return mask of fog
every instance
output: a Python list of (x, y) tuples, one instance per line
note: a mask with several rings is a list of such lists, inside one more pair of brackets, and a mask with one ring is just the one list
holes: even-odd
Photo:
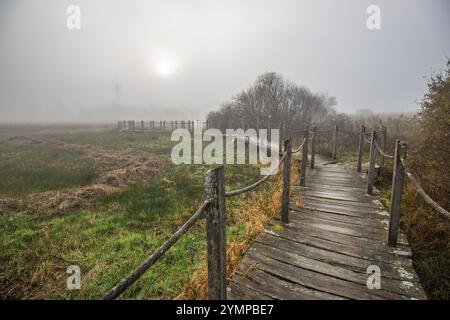
[[(448, 0), (415, 1), (411, 0), (379, 1), (348, 0), (344, 1), (232, 0), (223, 1), (203, 0), (176, 1), (114, 0), (0, 0), (0, 122), (11, 121), (109, 121), (134, 118), (147, 120), (201, 118), (237, 93), (246, 88), (263, 72), (275, 71), (300, 85), (337, 97), (339, 112), (353, 112), (364, 107), (377, 112), (414, 111), (426, 87), (426, 77), (443, 68), (450, 53), (450, 4)], [(381, 30), (369, 30), (366, 26), (367, 6), (377, 4), (381, 10)], [(81, 30), (69, 30), (66, 24), (69, 14), (65, 11), (71, 3), (81, 7)]]

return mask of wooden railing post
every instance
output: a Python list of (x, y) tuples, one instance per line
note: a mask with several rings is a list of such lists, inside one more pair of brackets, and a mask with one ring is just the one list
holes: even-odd
[(311, 153), (310, 168), (313, 169), (315, 168), (315, 160), (316, 146), (316, 142), (317, 128), (315, 125), (313, 128), (313, 135), (314, 133), (311, 143)]
[(394, 168), (392, 182), (391, 205), (390, 215), (389, 219), (388, 238), (388, 246), (396, 246), (397, 242), (398, 232), (400, 220), (400, 204), (402, 193), (405, 174), (405, 169), (401, 161), (401, 155), (402, 147), (404, 147), (404, 159), (406, 159), (406, 143), (396, 139), (395, 150)]
[(337, 141), (338, 129), (337, 125), (334, 125), (333, 131), (332, 144), (332, 158), (335, 159), (336, 159)]
[[(381, 147), (383, 152), (386, 152), (386, 140), (387, 130), (386, 126), (382, 126), (382, 139), (380, 147)], [(385, 161), (384, 156), (381, 156), (380, 163), (379, 172), (378, 170), (378, 175), (381, 176), (383, 168), (384, 168), (384, 163)]]
[(305, 187), (306, 183), (306, 173), (308, 157), (308, 147), (309, 133), (309, 129), (307, 125), (306, 128), (304, 132), (304, 139), (306, 139), (303, 145), (302, 152), (301, 170), (300, 181), (300, 186)]
[(363, 148), (365, 129), (365, 127), (362, 123), (361, 126), (359, 140), (358, 150), (357, 163), (357, 172), (361, 172), (362, 164)]
[(208, 266), (208, 300), (226, 300), (226, 294), (227, 279), (226, 268), (226, 219), (224, 176), (224, 167), (222, 166), (217, 168), (207, 171), (205, 177), (205, 192), (206, 200), (210, 202), (206, 214)]
[(283, 142), (285, 141), (285, 137), (283, 133), (283, 122), (281, 121), (279, 125), (279, 140), (278, 144), (279, 142), (280, 151), (282, 152), (284, 151), (284, 147)]
[(372, 130), (371, 139), (370, 152), (370, 156), (368, 174), (367, 194), (371, 195), (372, 193), (373, 195), (373, 188), (375, 177), (375, 170), (376, 154), (377, 152), (375, 142), (376, 136), (376, 132), (373, 128)]
[(287, 224), (289, 223), (289, 207), (290, 185), (290, 180), (291, 158), (291, 154), (292, 148), (291, 139), (284, 140), (284, 149), (286, 153), (286, 156), (284, 160), (283, 171), (283, 185), (282, 194), (281, 213), (281, 217), (282, 223)]

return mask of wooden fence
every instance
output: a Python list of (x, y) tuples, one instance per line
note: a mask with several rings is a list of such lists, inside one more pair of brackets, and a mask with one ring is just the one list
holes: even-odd
[(180, 120), (169, 120), (171, 121), (163, 120), (157, 121), (153, 120), (149, 121), (139, 120), (140, 121), (132, 120), (119, 120), (117, 123), (117, 128), (119, 132), (171, 132), (175, 130), (180, 128), (187, 129), (190, 131), (194, 130), (195, 127), (201, 128), (204, 130), (208, 129), (210, 123), (208, 120), (204, 121), (200, 120)]

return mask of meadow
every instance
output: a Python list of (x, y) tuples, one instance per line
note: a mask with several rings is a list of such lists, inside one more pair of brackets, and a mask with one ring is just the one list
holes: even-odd
[[(100, 130), (47, 130), (43, 133), (35, 134), (28, 132), (22, 136), (20, 131), (0, 137), (0, 173), (2, 177), (0, 184), (0, 203), (4, 203), (0, 217), (0, 296), (4, 299), (99, 299), (122, 278), (136, 267), (186, 221), (203, 201), (203, 175), (210, 167), (203, 165), (173, 165), (169, 160), (172, 144), (168, 135), (149, 133), (121, 133), (111, 129)], [(106, 164), (97, 165), (83, 154), (83, 148), (72, 150), (48, 143), (33, 143), (33, 139), (40, 141), (58, 141), (73, 146), (87, 146), (92, 149), (98, 147), (119, 152), (146, 152), (163, 161), (165, 165), (149, 178), (135, 182), (112, 193), (64, 211), (53, 208), (31, 210), (29, 206), (6, 205), (15, 201), (19, 202), (37, 193), (56, 192), (91, 184), (103, 173), (112, 169)], [(204, 221), (200, 221), (186, 235), (135, 284), (121, 297), (128, 299), (171, 299), (181, 296), (200, 299), (204, 294), (205, 279), (200, 276), (206, 265), (205, 254), (206, 246)], [(249, 211), (242, 209), (251, 204), (255, 207), (255, 199), (263, 204), (260, 216), (277, 210), (270, 202), (275, 195), (274, 188), (276, 181), (275, 177), (272, 183), (262, 187), (252, 195), (235, 198), (227, 204), (229, 208), (228, 239), (231, 246), (248, 242), (248, 238), (260, 229), (253, 227), (254, 218), (242, 218)], [(227, 188), (235, 188), (248, 184), (259, 177), (259, 170), (256, 166), (226, 165)], [(67, 290), (66, 285), (66, 270), (69, 265), (80, 265), (82, 276), (81, 290)], [(245, 248), (242, 244), (237, 252), (236, 260)], [(266, 218), (260, 218), (258, 222), (261, 229)], [(26, 145), (15, 141), (30, 140)]]

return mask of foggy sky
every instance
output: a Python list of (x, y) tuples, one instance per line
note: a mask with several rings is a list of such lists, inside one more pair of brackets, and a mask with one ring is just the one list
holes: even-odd
[[(160, 0), (0, 0), (0, 121), (71, 121), (127, 118), (180, 119), (187, 117), (200, 118), (245, 88), (263, 72), (274, 71), (299, 84), (337, 97), (339, 112), (353, 112), (363, 107), (377, 112), (414, 111), (425, 90), (426, 77), (443, 68), (450, 53), (450, 0), (398, 0), (394, 1), (334, 0), (297, 1), (279, 0)], [(366, 28), (366, 8), (372, 4), (380, 6), (382, 30), (372, 32)], [(66, 9), (71, 3), (81, 7), (81, 30), (68, 30)], [(173, 72), (169, 75), (158, 74), (157, 70), (168, 63)]]

